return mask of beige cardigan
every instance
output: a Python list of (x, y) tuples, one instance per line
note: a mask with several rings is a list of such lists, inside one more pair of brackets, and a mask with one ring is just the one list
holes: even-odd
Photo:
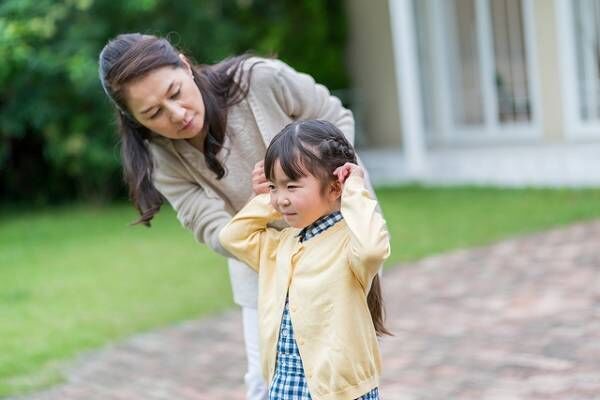
[[(150, 147), (154, 165), (153, 181), (156, 187), (177, 212), (177, 217), (185, 227), (193, 232), (197, 240), (225, 256), (231, 256), (219, 243), (218, 234), (235, 213), (243, 207), (252, 194), (251, 175), (255, 163), (263, 159), (268, 143), (281, 129), (294, 120), (323, 119), (334, 123), (350, 141), (354, 141), (354, 119), (351, 111), (343, 107), (339, 99), (331, 95), (324, 86), (316, 83), (309, 75), (300, 73), (278, 60), (251, 58), (243, 65), (246, 69), (255, 64), (250, 81), (248, 96), (241, 102), (229, 108), (225, 144), (226, 150), (217, 155), (226, 167), (226, 175), (218, 181), (205, 163), (203, 154), (183, 140), (172, 140), (157, 136), (150, 141)], [(229, 265), (234, 301), (241, 306), (256, 307), (257, 299), (257, 277), (255, 272), (235, 260), (230, 260)]]
[(268, 194), (257, 196), (234, 217), (220, 232), (220, 241), (231, 253), (259, 272), (259, 322), (261, 357), (263, 373), (268, 383), (272, 381), (276, 363), (278, 333), (286, 298), (289, 298), (290, 314), (311, 397), (316, 400), (342, 400), (358, 398), (377, 386), (381, 367), (381, 360), (375, 331), (367, 303), (367, 297), (373, 278), (390, 252), (389, 238), (384, 220), (378, 211), (377, 202), (371, 198), (361, 177), (351, 175), (344, 185), (341, 200), (341, 212), (344, 219), (318, 235), (304, 242), (298, 240), (299, 229), (289, 227), (280, 231), (268, 227), (268, 223), (281, 216), (270, 204)]

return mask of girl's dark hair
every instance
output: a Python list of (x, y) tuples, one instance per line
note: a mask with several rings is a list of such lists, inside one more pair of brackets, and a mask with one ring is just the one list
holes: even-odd
[[(121, 153), (125, 181), (129, 188), (130, 197), (141, 216), (137, 222), (150, 227), (150, 221), (160, 209), (163, 199), (152, 182), (152, 158), (148, 145), (152, 135), (151, 131), (138, 122), (128, 110), (123, 94), (123, 86), (158, 68), (167, 66), (184, 67), (179, 52), (167, 39), (136, 33), (119, 35), (105, 45), (99, 56), (99, 73), (102, 86), (106, 94), (117, 110), (118, 127), (121, 139)], [(225, 175), (225, 169), (216, 156), (223, 147), (227, 122), (227, 109), (241, 101), (247, 96), (249, 86), (238, 83), (250, 78), (252, 67), (247, 71), (248, 77), (244, 77), (242, 64), (251, 56), (247, 54), (230, 58), (212, 66), (192, 65), (193, 78), (202, 95), (205, 108), (205, 123), (207, 130), (203, 151), (206, 163), (219, 179)]]
[[(280, 165), (282, 170), (289, 179), (296, 180), (309, 174), (314, 176), (321, 182), (323, 191), (331, 184), (337, 181), (334, 170), (348, 162), (357, 164), (356, 154), (352, 146), (338, 128), (330, 122), (321, 120), (293, 121), (274, 137), (266, 151), (264, 166), (265, 175), (271, 182), (274, 178), (274, 169), (277, 161)], [(379, 275), (376, 273), (367, 297), (368, 306), (377, 335), (392, 335), (384, 326), (384, 305)]]
[(272, 181), (275, 161), (279, 161), (283, 171), (290, 179), (296, 180), (308, 173), (319, 179), (324, 190), (329, 183), (337, 181), (332, 171), (347, 162), (356, 163), (356, 156), (353, 148), (338, 128), (329, 122), (322, 120), (293, 121), (274, 137), (266, 152), (264, 169), (267, 179)]

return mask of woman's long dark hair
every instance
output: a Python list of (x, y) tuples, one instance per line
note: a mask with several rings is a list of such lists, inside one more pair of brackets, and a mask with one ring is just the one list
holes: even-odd
[[(105, 45), (99, 56), (99, 74), (103, 89), (117, 110), (118, 127), (121, 139), (121, 154), (125, 181), (128, 185), (130, 197), (140, 214), (140, 219), (135, 222), (150, 226), (150, 222), (163, 203), (163, 198), (152, 182), (152, 157), (147, 143), (151, 138), (152, 132), (134, 119), (127, 107), (123, 94), (124, 85), (158, 68), (167, 66), (184, 67), (179, 52), (167, 39), (136, 33), (119, 35)], [(220, 179), (225, 175), (225, 168), (216, 156), (223, 147), (226, 129), (228, 108), (244, 99), (247, 95), (249, 85), (240, 83), (249, 81), (252, 70), (251, 66), (245, 78), (242, 65), (251, 55), (242, 55), (227, 59), (212, 66), (192, 65), (193, 78), (202, 95), (205, 108), (205, 122), (207, 133), (204, 141), (203, 152), (207, 166)]]
[[(309, 173), (319, 179), (323, 192), (330, 184), (336, 184), (337, 178), (333, 175), (333, 171), (347, 162), (357, 164), (357, 159), (354, 149), (339, 129), (330, 122), (319, 120), (293, 121), (274, 137), (267, 149), (264, 166), (265, 174), (268, 180), (273, 180), (275, 164), (278, 160), (285, 175), (292, 180), (297, 180)], [(385, 314), (382, 291), (379, 277), (376, 273), (367, 297), (368, 306), (377, 335), (391, 335), (384, 325)]]

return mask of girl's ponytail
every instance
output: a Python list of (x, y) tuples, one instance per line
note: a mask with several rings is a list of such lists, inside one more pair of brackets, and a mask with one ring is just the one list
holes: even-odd
[(372, 282), (371, 288), (367, 297), (367, 302), (374, 326), (378, 336), (388, 335), (392, 336), (392, 333), (384, 326), (385, 312), (379, 274), (376, 274)]

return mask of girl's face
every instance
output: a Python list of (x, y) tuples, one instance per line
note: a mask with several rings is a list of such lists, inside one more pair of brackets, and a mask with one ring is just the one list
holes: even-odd
[(172, 139), (190, 139), (200, 135), (204, 136), (205, 110), (202, 95), (194, 81), (191, 68), (183, 57), (183, 67), (165, 66), (152, 71), (138, 79), (127, 84), (124, 88), (124, 93), (128, 108), (137, 121), (152, 131), (162, 136)]
[(321, 217), (340, 209), (339, 199), (341, 192), (338, 185), (328, 185), (324, 192), (322, 189), (322, 184), (317, 178), (310, 174), (297, 180), (292, 180), (286, 176), (282, 169), (279, 161), (275, 161), (273, 173), (274, 180), (269, 184), (272, 206), (283, 215), (284, 220), (291, 226), (297, 228), (303, 228), (309, 225)]

